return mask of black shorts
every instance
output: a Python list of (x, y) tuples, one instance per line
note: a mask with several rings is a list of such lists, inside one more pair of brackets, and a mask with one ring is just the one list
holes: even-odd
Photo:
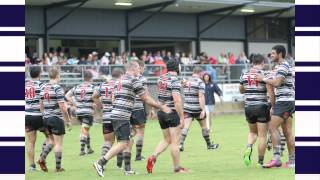
[(38, 116), (26, 115), (25, 118), (25, 131), (28, 132), (39, 130), (42, 132), (44, 132), (44, 127), (43, 118), (42, 116)]
[(80, 124), (85, 124), (89, 126), (90, 128), (93, 124), (93, 116), (91, 115), (85, 115), (83, 116), (77, 116), (78, 120), (82, 123)]
[(287, 118), (292, 117), (293, 113), (294, 115), (295, 109), (295, 102), (293, 101), (280, 101), (276, 102), (273, 110), (273, 114), (271, 114), (282, 118), (286, 120)]
[(107, 122), (108, 123), (104, 122), (103, 121), (102, 128), (103, 134), (109, 134), (114, 132), (114, 129), (111, 121)]
[(200, 116), (201, 112), (196, 113), (192, 113), (186, 112), (184, 114), (185, 119), (188, 118), (192, 118), (192, 120), (197, 119), (195, 120), (201, 121), (205, 119), (206, 119), (206, 114), (205, 117), (201, 119)]
[(157, 115), (158, 115), (159, 122), (161, 129), (166, 129), (171, 127), (175, 127), (179, 126), (180, 122), (180, 119), (178, 113), (175, 111), (174, 111), (169, 114), (166, 113), (161, 111), (158, 111)]
[(59, 135), (64, 135), (65, 133), (65, 127), (63, 119), (62, 119), (58, 117), (51, 117), (47, 118), (44, 118), (44, 123), (45, 129), (47, 134), (52, 135), (50, 134)]
[(247, 122), (251, 124), (254, 124), (258, 122), (261, 123), (268, 123), (270, 120), (270, 106), (266, 105), (257, 105), (255, 106), (249, 106), (245, 108), (245, 113)]
[(114, 131), (115, 135), (118, 141), (129, 141), (130, 139), (131, 132), (131, 128), (130, 121), (126, 120), (114, 120), (113, 118), (112, 123), (112, 124)]
[(130, 120), (131, 125), (144, 125), (146, 122), (146, 114), (144, 110), (139, 110), (137, 111), (132, 111), (131, 117)]

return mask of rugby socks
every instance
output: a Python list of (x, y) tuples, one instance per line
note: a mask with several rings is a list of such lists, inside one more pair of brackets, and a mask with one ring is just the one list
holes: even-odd
[(44, 149), (42, 155), (41, 153), (41, 157), (39, 157), (43, 160), (45, 160), (47, 156), (51, 151), (53, 147), (53, 144), (47, 144)]
[(292, 163), (294, 164), (295, 162), (295, 154), (291, 154), (293, 155), (289, 155), (289, 163), (293, 164)]
[(281, 157), (284, 151), (285, 151), (286, 139), (284, 135), (282, 133), (281, 135), (281, 139), (280, 137), (281, 143), (280, 141), (281, 147)]
[(273, 150), (273, 159), (279, 161), (280, 159), (281, 147), (282, 146), (278, 145), (274, 147)]
[(85, 136), (81, 135), (80, 138), (80, 144), (81, 148), (80, 151), (83, 152), (84, 152), (86, 143), (88, 142), (86, 142), (87, 138)]
[(183, 146), (184, 144), (184, 142), (188, 133), (188, 129), (187, 128), (183, 128), (185, 129), (182, 129), (181, 133), (180, 146)]
[(143, 145), (143, 141), (144, 141), (143, 137), (139, 137), (137, 138), (136, 147), (136, 159), (139, 158), (137, 159), (141, 158), (142, 151)]
[(102, 166), (105, 166), (107, 164), (108, 160), (103, 157), (99, 160), (98, 159), (98, 164)]
[(86, 140), (87, 149), (91, 149), (90, 142), (90, 136), (88, 136)]
[(56, 169), (60, 169), (61, 167), (62, 153), (63, 152), (55, 152), (56, 167)]
[(253, 146), (253, 144), (247, 144), (247, 148), (252, 148)]
[(120, 169), (122, 167), (123, 157), (123, 153), (121, 152), (117, 154), (117, 165)]
[(211, 143), (209, 135), (209, 130), (207, 129), (202, 129), (202, 135), (205, 140), (207, 144), (207, 146), (211, 145)]
[(264, 156), (258, 156), (258, 163), (262, 165), (263, 165), (264, 161)]
[(107, 152), (111, 149), (112, 145), (110, 142), (105, 142), (102, 147), (101, 156), (105, 156), (103, 155), (107, 154)]
[(124, 170), (126, 171), (130, 171), (131, 169), (131, 153), (129, 152), (123, 152), (124, 164)]
[(47, 144), (47, 141), (45, 140), (42, 145), (42, 148), (40, 156), (41, 157)]

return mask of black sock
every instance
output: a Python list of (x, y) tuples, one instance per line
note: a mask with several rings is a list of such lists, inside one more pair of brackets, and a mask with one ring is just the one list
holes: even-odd
[(86, 140), (87, 149), (91, 149), (90, 142), (90, 136), (88, 136)]
[(30, 167), (32, 168), (36, 168), (36, 165), (35, 164), (31, 164)]
[(281, 135), (280, 142), (281, 140), (280, 144), (281, 142), (281, 152), (283, 152), (285, 150), (286, 140), (285, 136), (282, 134)]
[(129, 152), (123, 152), (124, 163), (125, 167), (125, 169), (124, 167), (125, 171), (130, 171), (131, 169), (131, 153)]
[(123, 159), (123, 153), (121, 152), (117, 154), (117, 165), (118, 167), (122, 167)]
[(60, 169), (61, 167), (62, 153), (63, 152), (55, 152), (56, 167), (56, 169)]
[(143, 138), (138, 138), (137, 142), (136, 143), (136, 158), (141, 158), (142, 151), (143, 145)]
[(83, 152), (84, 152), (85, 148), (86, 140), (87, 138), (83, 136), (81, 136), (80, 139), (80, 151)]
[(211, 145), (210, 137), (209, 134), (209, 130), (207, 129), (202, 129), (202, 134), (204, 139), (205, 139), (207, 146)]
[(263, 164), (264, 162), (264, 156), (258, 156), (258, 160), (259, 158), (258, 162), (259, 164)]
[(104, 166), (107, 164), (108, 160), (106, 160), (103, 156), (98, 162), (99, 165)]
[(47, 156), (51, 151), (53, 147), (53, 144), (49, 144), (49, 142), (45, 147), (43, 151), (43, 153), (42, 153), (40, 158), (43, 160), (45, 160)]
[(184, 144), (184, 142), (186, 138), (188, 133), (188, 129), (184, 128), (185, 129), (182, 129), (180, 141), (180, 146), (183, 146)]
[(47, 141), (45, 140), (42, 145), (42, 148), (40, 156), (41, 157), (47, 144)]

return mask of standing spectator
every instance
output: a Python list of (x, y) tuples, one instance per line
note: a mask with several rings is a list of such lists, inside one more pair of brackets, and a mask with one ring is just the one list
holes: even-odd
[(171, 52), (169, 50), (166, 55), (163, 59), (165, 63), (170, 60), (173, 59), (172, 56)]
[(154, 57), (155, 62), (156, 61), (160, 59), (163, 60), (163, 56), (162, 58), (160, 51), (157, 51), (157, 52)]
[(192, 62), (189, 61), (191, 60), (187, 57), (186, 56), (186, 55), (183, 51), (181, 57), (181, 62), (182, 64), (187, 65), (191, 64)]
[(162, 50), (161, 52), (161, 56), (163, 60), (164, 60), (164, 59), (166, 56), (166, 50)]
[(44, 53), (42, 59), (42, 64), (47, 66), (51, 65), (51, 63), (47, 53)]
[(67, 58), (65, 56), (64, 52), (61, 51), (59, 54), (58, 59), (58, 64), (61, 65), (66, 65), (67, 63)]
[(123, 52), (121, 56), (123, 62), (125, 65), (128, 61), (128, 53), (127, 52)]
[(214, 81), (212, 81), (210, 74), (206, 73), (203, 76), (204, 81), (205, 85), (205, 102), (206, 114), (210, 116), (208, 116), (206, 117), (207, 127), (211, 132), (212, 130), (212, 120), (214, 113), (215, 100), (214, 93), (216, 93), (220, 98), (221, 103), (223, 101), (222, 96), (222, 91)]
[(217, 59), (213, 56), (212, 56), (209, 58), (210, 64), (214, 65), (218, 64), (218, 63)]
[(104, 56), (101, 58), (101, 65), (109, 65), (109, 61), (110, 53), (109, 52), (105, 52)]
[(87, 61), (87, 65), (93, 65), (92, 60), (92, 54), (88, 54)]
[(86, 65), (87, 63), (85, 56), (81, 56), (79, 61), (78, 64), (79, 65)]
[(149, 64), (153, 64), (155, 61), (155, 59), (153, 57), (151, 52), (149, 52), (148, 57), (147, 55), (148, 61)]
[(241, 52), (237, 60), (236, 59), (236, 64), (245, 64), (249, 63), (249, 61), (244, 52)]
[(180, 53), (176, 53), (174, 59), (180, 63), (178, 64), (181, 64), (181, 60)]
[(116, 62), (116, 53), (114, 52), (111, 53), (111, 57), (109, 63), (110, 64), (115, 64)]
[(229, 52), (228, 54), (229, 58), (228, 56), (229, 60), (229, 64), (234, 65), (235, 63), (235, 57), (233, 53)]
[(139, 60), (139, 58), (137, 57), (135, 52), (132, 52), (130, 59), (130, 61), (135, 60)]
[(28, 58), (27, 53), (25, 53), (25, 65), (31, 65), (31, 61), (29, 57)]
[(140, 58), (143, 62), (144, 61), (145, 64), (149, 64), (149, 62), (148, 55), (146, 50), (144, 50), (143, 53)]
[(93, 51), (92, 54), (92, 59), (93, 65), (100, 65), (100, 60), (98, 58), (98, 53), (95, 51)]

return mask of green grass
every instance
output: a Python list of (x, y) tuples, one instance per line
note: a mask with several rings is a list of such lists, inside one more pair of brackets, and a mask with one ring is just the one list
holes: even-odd
[[(182, 165), (191, 169), (193, 173), (174, 175), (172, 172), (172, 161), (168, 150), (159, 157), (155, 166), (154, 173), (150, 175), (146, 174), (145, 166), (146, 162), (138, 162), (132, 161), (132, 165), (133, 169), (139, 172), (139, 175), (131, 176), (124, 176), (122, 171), (115, 167), (115, 159), (112, 159), (108, 164), (105, 174), (105, 179), (128, 179), (132, 180), (139, 179), (157, 179), (161, 180), (172, 179), (191, 179), (240, 180), (250, 180), (254, 179), (267, 180), (277, 179), (285, 180), (294, 179), (294, 170), (281, 168), (273, 169), (259, 169), (255, 167), (257, 159), (257, 147), (255, 144), (253, 156), (254, 162), (252, 167), (245, 167), (242, 157), (246, 146), (246, 140), (248, 131), (247, 124), (242, 115), (225, 115), (221, 116), (217, 116), (214, 121), (214, 130), (212, 136), (216, 143), (220, 144), (219, 150), (208, 151), (201, 135), (201, 131), (197, 122), (194, 122), (192, 127), (189, 132), (185, 145), (185, 150), (181, 155), (181, 159)], [(100, 150), (103, 141), (101, 125), (94, 125), (91, 131), (92, 146), (96, 152), (95, 154), (83, 157), (79, 157), (79, 136), (80, 126), (75, 126), (72, 131), (66, 134), (64, 143), (62, 164), (66, 172), (58, 174), (54, 172), (55, 165), (54, 160), (54, 154), (51, 152), (47, 159), (49, 173), (44, 173), (40, 171), (31, 173), (27, 172), (28, 164), (26, 161), (26, 179), (30, 179), (35, 180), (39, 179), (54, 180), (52, 179), (60, 180), (64, 178), (80, 180), (95, 179), (99, 179), (92, 167), (92, 163), (99, 158)], [(157, 121), (148, 121), (146, 129), (145, 140), (145, 145), (142, 153), (146, 157), (152, 153), (157, 144), (162, 138), (162, 134)], [(37, 158), (43, 141), (43, 137), (39, 136), (36, 147), (36, 156)], [(265, 161), (269, 161), (272, 153), (267, 151)], [(283, 162), (287, 161), (287, 153), (282, 158)]]

